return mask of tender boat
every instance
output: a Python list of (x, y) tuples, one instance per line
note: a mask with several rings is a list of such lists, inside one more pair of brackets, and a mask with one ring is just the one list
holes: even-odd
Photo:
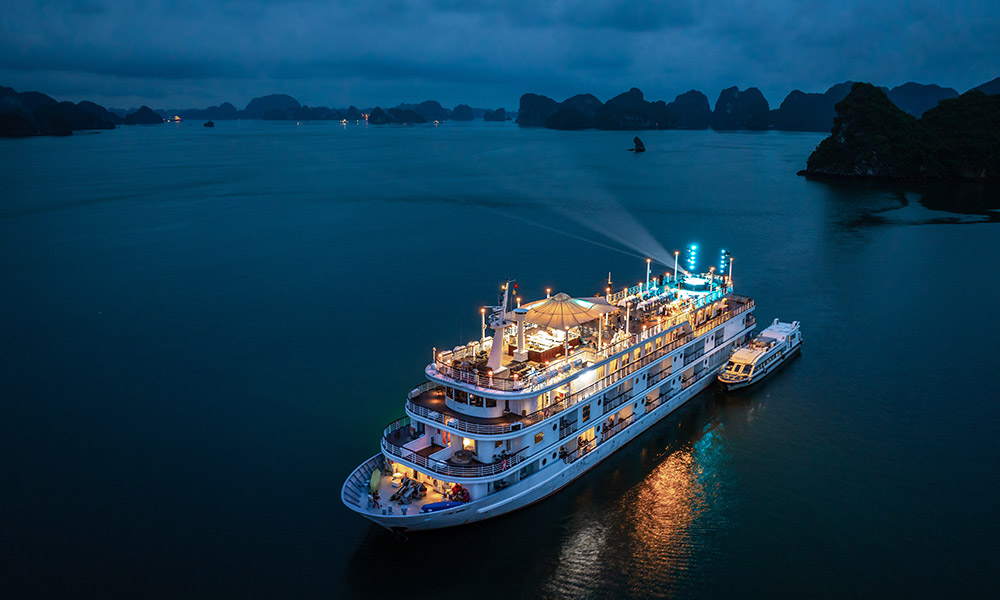
[(717, 379), (729, 390), (746, 387), (761, 380), (771, 373), (789, 357), (800, 349), (802, 341), (798, 321), (785, 323), (775, 319), (772, 324), (765, 329), (745, 347), (737, 350), (719, 373)]
[(749, 343), (754, 326), (754, 300), (734, 293), (731, 277), (710, 273), (677, 273), (676, 256), (673, 276), (651, 277), (647, 260), (646, 282), (615, 292), (609, 285), (595, 296), (575, 297), (547, 292), (545, 297), (524, 304), (513, 280), (501, 286), (498, 306), (480, 308), (482, 336), (449, 350), (436, 350), (424, 373), (427, 381), (411, 390), (405, 400), (405, 416), (386, 426), (380, 440), (381, 450), (349, 474), (340, 494), (346, 507), (390, 530), (411, 531), (455, 526), (495, 517), (529, 505), (557, 492), (705, 389), (735, 350)]

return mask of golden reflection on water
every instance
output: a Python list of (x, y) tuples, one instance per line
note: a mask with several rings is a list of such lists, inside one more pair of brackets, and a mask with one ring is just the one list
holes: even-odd
[[(582, 497), (580, 503), (590, 505), (574, 514), (555, 572), (546, 587), (552, 597), (584, 597), (600, 589), (607, 590), (609, 580), (632, 593), (666, 594), (691, 585), (696, 578), (693, 557), (705, 558), (705, 544), (713, 531), (722, 527), (726, 517), (725, 476), (729, 453), (717, 422), (713, 428), (707, 426), (698, 439), (671, 450), (639, 483), (627, 490), (610, 506)], [(632, 582), (643, 585), (643, 589), (632, 589)], [(617, 476), (617, 472), (608, 476), (608, 484)]]

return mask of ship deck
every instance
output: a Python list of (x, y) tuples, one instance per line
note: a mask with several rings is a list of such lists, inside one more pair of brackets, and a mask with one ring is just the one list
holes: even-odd
[(454, 410), (447, 406), (445, 402), (444, 387), (442, 383), (442, 386), (425, 391), (411, 400), (414, 404), (439, 413), (448, 418), (452, 417), (470, 423), (481, 424), (496, 424), (513, 423), (518, 421), (522, 418), (511, 413), (500, 417), (481, 417), (471, 416)]
[[(753, 300), (733, 294), (721, 289), (710, 293), (683, 293), (680, 298), (671, 290), (660, 287), (659, 291), (624, 298), (618, 302), (628, 304), (627, 310), (620, 310), (602, 319), (596, 319), (572, 331), (569, 356), (565, 356), (564, 346), (553, 349), (558, 352), (549, 360), (539, 361), (535, 360), (515, 361), (509, 348), (505, 346), (500, 362), (505, 371), (495, 377), (488, 367), (489, 350), (476, 341), (439, 354), (442, 358), (433, 365), (439, 378), (504, 391), (527, 391), (571, 376), (608, 352), (623, 350), (629, 336), (666, 331), (687, 322), (692, 330), (698, 330), (709, 321), (716, 321), (721, 316), (732, 316), (743, 311)], [(545, 336), (545, 327), (529, 327), (525, 337), (530, 349), (532, 336), (538, 332)], [(497, 423), (493, 419), (484, 423)]]
[(427, 485), (427, 492), (424, 498), (411, 500), (407, 503), (391, 500), (392, 495), (398, 491), (398, 487), (394, 487), (392, 473), (388, 473), (381, 477), (378, 490), (380, 497), (380, 507), (367, 508), (367, 501), (363, 499), (365, 511), (374, 514), (382, 514), (382, 510), (391, 508), (392, 512), (386, 514), (399, 515), (409, 515), (420, 513), (422, 507), (428, 504), (445, 501), (442, 491), (437, 490), (431, 485)]

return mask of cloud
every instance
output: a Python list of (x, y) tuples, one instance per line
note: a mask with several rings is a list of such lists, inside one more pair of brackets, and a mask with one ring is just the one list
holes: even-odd
[(951, 85), (962, 91), (996, 76), (996, 48), (1000, 47), (1000, 3), (977, 0), (961, 3), (891, 0), (880, 3), (844, 0), (839, 3), (747, 0), (659, 1), (624, 3), (617, 1), (513, 3), (495, 1), (419, 0), (360, 2), (309, 0), (179, 0), (175, 1), (25, 0), (7, 6), (0, 22), (0, 71), (12, 78), (5, 84), (38, 89), (37, 81), (74, 82), (77, 98), (89, 97), (86, 73), (107, 92), (117, 83), (123, 97), (135, 96), (139, 85), (186, 90), (175, 99), (198, 103), (198, 85), (204, 88), (202, 104), (246, 89), (251, 96), (270, 92), (276, 84), (310, 104), (391, 103), (434, 97), (443, 102), (515, 107), (519, 95), (530, 90), (560, 98), (585, 91), (606, 99), (634, 85), (651, 98), (668, 100), (689, 88), (702, 89), (712, 101), (723, 86), (760, 87), (774, 106), (793, 88), (817, 92), (848, 78), (892, 86), (910, 80)]

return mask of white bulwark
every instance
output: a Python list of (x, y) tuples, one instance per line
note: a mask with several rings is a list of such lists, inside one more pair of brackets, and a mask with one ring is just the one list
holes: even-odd
[(422, 530), (460, 525), (504, 514), (545, 498), (568, 484), (704, 389), (736, 350), (748, 344), (754, 325), (754, 300), (734, 294), (731, 279), (713, 273), (668, 275), (611, 294), (610, 285), (603, 296), (575, 298), (559, 293), (522, 305), (511, 282), (502, 287), (499, 305), (481, 311), (494, 333), (449, 350), (436, 351), (425, 372), (428, 381), (410, 391), (405, 402), (406, 415), (384, 428), (380, 452), (360, 465), (342, 486), (342, 501), (352, 510), (391, 530)]

